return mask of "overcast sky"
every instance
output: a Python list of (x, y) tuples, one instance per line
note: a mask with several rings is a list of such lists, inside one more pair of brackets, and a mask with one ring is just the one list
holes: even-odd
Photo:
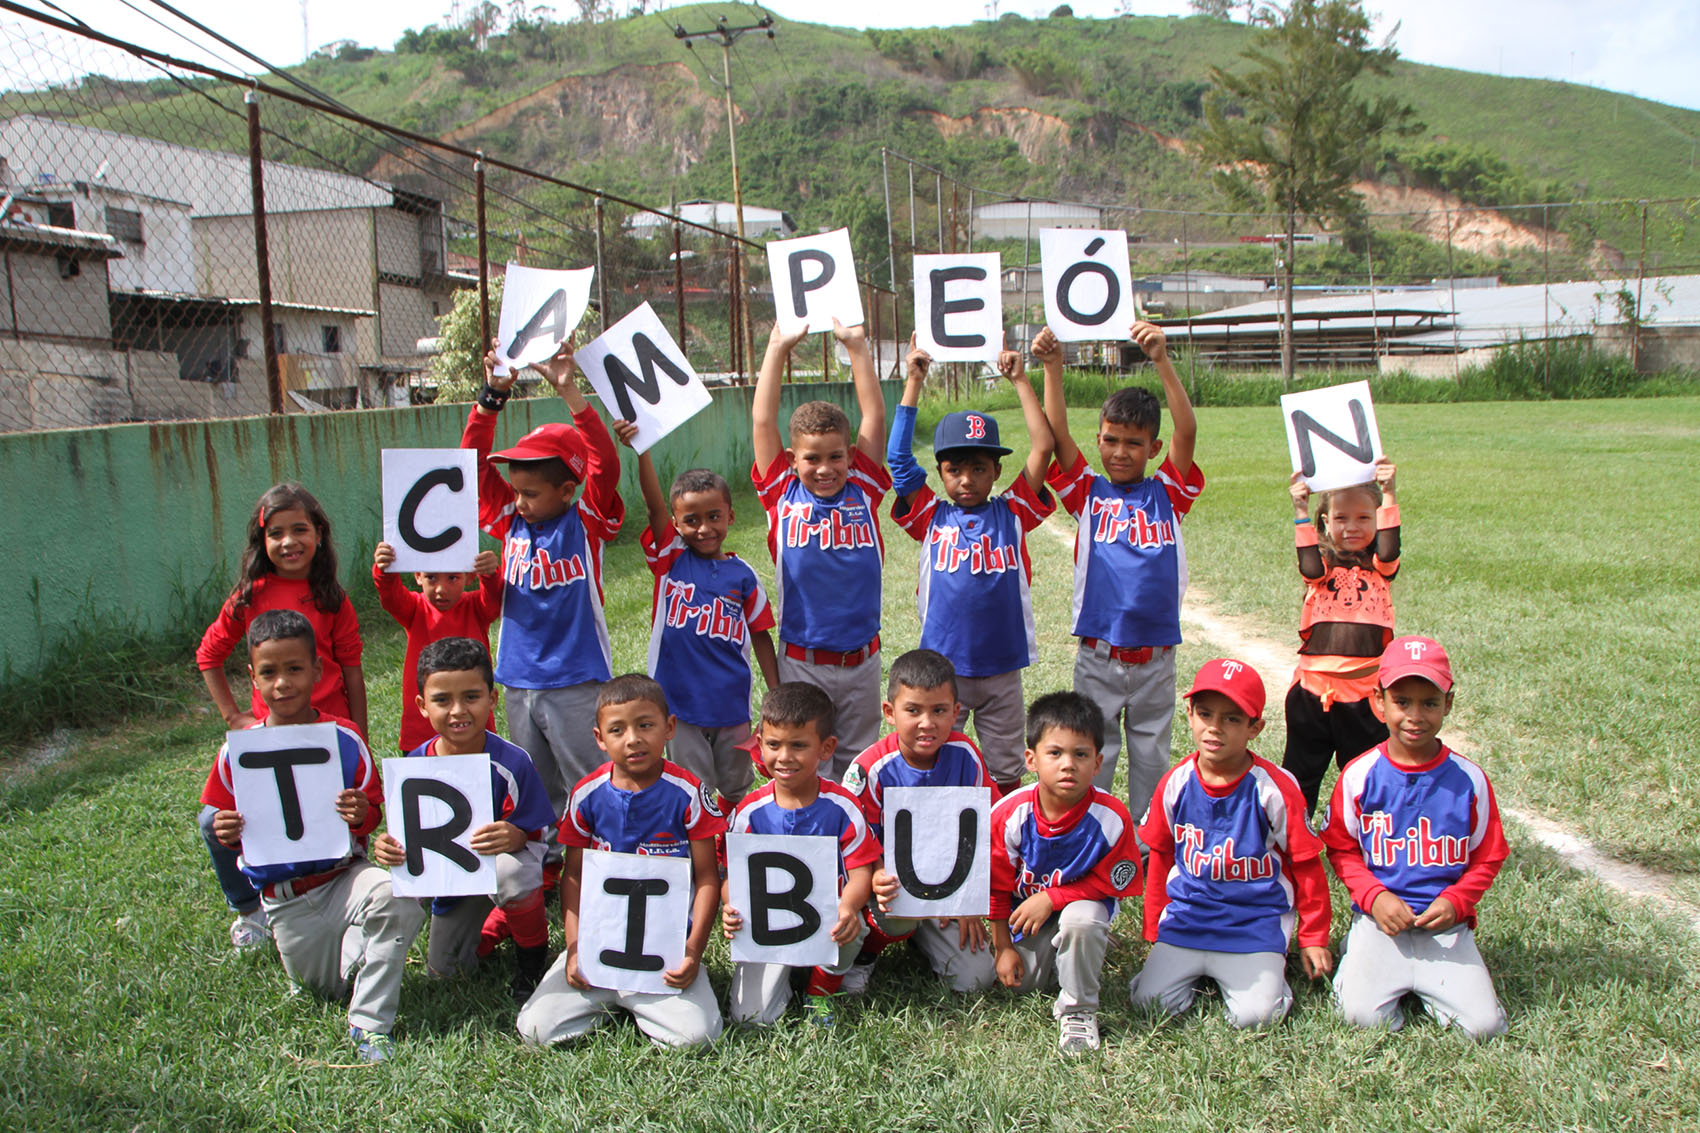
[[(1372, 0), (1367, 5), (1382, 33), (1399, 24), (1396, 45), (1405, 57), (1421, 62), (1477, 71), (1575, 81), (1700, 110), (1700, 1), (1660, 0), (1620, 5), (1588, 0)], [(405, 28), (443, 20), (450, 0), (401, 3), (393, 0), (306, 0), (309, 44), (315, 46), (343, 38), (387, 48)], [(302, 57), (302, 0), (231, 4), (228, 0), (172, 0), (177, 7), (277, 64), (293, 63)], [(988, 17), (986, 0), (775, 0), (769, 6), (780, 18), (881, 27), (959, 24)], [(60, 7), (95, 27), (174, 54), (193, 54), (190, 44), (140, 12), (203, 40), (148, 0), (56, 0)], [(8, 34), (0, 52), (0, 85), (41, 68), (25, 37)], [(1188, 14), (1187, 0), (1130, 0), (1127, 6), (1138, 15)], [(1002, 0), (995, 10), (1032, 16), (1048, 14), (1057, 0)], [(1078, 16), (1111, 16), (1122, 8), (1121, 0), (1072, 0)], [(576, 10), (575, 0), (555, 0), (558, 16)], [(733, 19), (749, 6), (730, 2), (724, 6)], [(14, 16), (0, 17), (0, 31), (14, 26)], [(612, 0), (621, 10), (630, 0)]]

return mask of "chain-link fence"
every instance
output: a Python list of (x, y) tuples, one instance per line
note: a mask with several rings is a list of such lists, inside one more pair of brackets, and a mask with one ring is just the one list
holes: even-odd
[[(392, 405), (471, 395), (479, 378), (473, 362), (499, 308), (501, 264), (598, 268), (586, 328), (599, 330), (648, 300), (709, 382), (751, 378), (774, 317), (762, 240), (777, 234), (750, 224), (740, 242), (731, 206), (643, 203), (462, 145), (457, 131), (436, 139), (363, 116), (289, 76), (264, 82), (127, 43), (50, 15), (0, 17), (0, 431)], [(1363, 232), (1303, 234), (1292, 265), (1301, 296), (1329, 295), (1326, 309), (1301, 313), (1301, 364), (1356, 364), (1399, 353), (1452, 355), (1499, 340), (1607, 330), (1640, 356), (1699, 304), (1680, 279), (1700, 261), (1688, 223), (1698, 201), (1586, 202), (1488, 210), (1431, 195), (1414, 209), (1409, 196), (1374, 200)], [(1178, 348), (1219, 363), (1269, 365), (1276, 331), (1269, 305), (1282, 254), (1279, 217), (1030, 200), (973, 186), (889, 150), (881, 153), (889, 262), (863, 266), (868, 331), (882, 375), (898, 372), (913, 310), (908, 261), (918, 251), (1000, 252), (1011, 345), (1025, 345), (1043, 322), (1037, 231), (1056, 226), (1126, 228), (1142, 313), (1171, 321)], [(842, 376), (842, 358), (826, 335), (790, 360), (792, 377)], [(1077, 361), (1114, 367), (1133, 364), (1125, 346), (1082, 349)], [(953, 384), (967, 371), (941, 368)]]

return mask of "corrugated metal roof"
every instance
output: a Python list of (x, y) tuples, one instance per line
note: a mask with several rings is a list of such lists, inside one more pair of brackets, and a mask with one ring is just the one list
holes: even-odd
[[(248, 155), (207, 150), (30, 115), (19, 115), (0, 123), (0, 148), (20, 185), (26, 188), (46, 176), (50, 183), (93, 181), (103, 162), (109, 166), (103, 182), (107, 187), (188, 203), (196, 216), (229, 215), (251, 212), (252, 204)], [(269, 212), (290, 212), (340, 208), (389, 207), (394, 201), (390, 189), (353, 176), (267, 160), (264, 164), (266, 203)]]

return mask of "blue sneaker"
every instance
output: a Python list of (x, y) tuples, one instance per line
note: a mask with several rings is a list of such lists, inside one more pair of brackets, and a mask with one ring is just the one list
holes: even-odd
[(395, 1052), (394, 1043), (389, 1034), (365, 1030), (355, 1026), (349, 1026), (349, 1037), (354, 1042), (357, 1056), (363, 1061), (376, 1063), (388, 1060)]

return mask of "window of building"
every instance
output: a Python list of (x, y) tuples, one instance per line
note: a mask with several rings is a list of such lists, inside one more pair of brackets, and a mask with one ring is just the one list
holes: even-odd
[(341, 334), (341, 327), (333, 324), (321, 325), (321, 336), (322, 352), (328, 354), (334, 354), (342, 352)]
[(142, 215), (140, 211), (108, 206), (106, 210), (107, 233), (125, 243), (139, 245), (143, 244)]

